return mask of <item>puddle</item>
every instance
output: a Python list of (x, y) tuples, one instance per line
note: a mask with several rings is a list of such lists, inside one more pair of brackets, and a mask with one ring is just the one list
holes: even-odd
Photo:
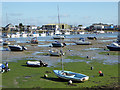
[(49, 47), (53, 45), (51, 44), (48, 44), (44, 45), (38, 45), (38, 47)]
[(89, 48), (87, 49), (83, 49), (86, 50), (99, 50), (103, 48)]
[(31, 78), (31, 76), (25, 76), (25, 78)]
[(43, 52), (36, 52), (31, 55), (35, 55), (39, 53), (45, 53)]
[(98, 40), (101, 42), (105, 42), (116, 41), (116, 39), (111, 39), (113, 40)]

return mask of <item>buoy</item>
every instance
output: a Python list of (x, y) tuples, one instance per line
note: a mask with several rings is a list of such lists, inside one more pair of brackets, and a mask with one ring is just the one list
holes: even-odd
[(102, 71), (99, 71), (99, 73), (102, 73)]
[(47, 75), (46, 73), (44, 76), (45, 78), (49, 76)]
[(68, 84), (72, 84), (72, 80), (70, 80), (69, 79)]

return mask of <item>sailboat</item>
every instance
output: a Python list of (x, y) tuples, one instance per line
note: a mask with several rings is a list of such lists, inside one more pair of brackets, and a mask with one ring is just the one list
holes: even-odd
[[(89, 79), (89, 76), (79, 73), (71, 72), (73, 71), (68, 71), (64, 70), (63, 65), (63, 56), (62, 47), (61, 45), (61, 50), (60, 51), (61, 55), (62, 69), (63, 70), (53, 70), (53, 71), (57, 77), (61, 78), (62, 79), (68, 80), (79, 81), (85, 81)], [(59, 8), (58, 9), (59, 11)], [(61, 39), (60, 38), (60, 40), (61, 40)]]

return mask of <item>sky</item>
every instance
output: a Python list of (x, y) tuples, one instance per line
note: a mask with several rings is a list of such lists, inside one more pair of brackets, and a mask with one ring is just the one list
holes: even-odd
[(41, 26), (45, 24), (59, 23), (58, 22), (58, 8), (57, 8), (59, 5), (59, 9), (60, 23), (63, 23), (71, 25), (79, 25), (88, 26), (94, 23), (100, 23), (113, 24), (117, 25), (118, 23), (118, 2), (2, 2), (2, 26), (4, 26), (8, 23), (10, 23), (14, 25), (19, 25), (19, 23), (23, 23), (25, 25), (34, 25)]

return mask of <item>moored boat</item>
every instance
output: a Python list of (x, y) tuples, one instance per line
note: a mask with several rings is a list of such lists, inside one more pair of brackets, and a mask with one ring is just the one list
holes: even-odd
[(53, 71), (57, 77), (67, 80), (80, 81), (87, 81), (89, 78), (89, 76), (79, 73), (71, 72), (71, 71), (57, 70), (53, 70)]
[(118, 43), (114, 42), (112, 44), (108, 45), (107, 44), (107, 48), (111, 51), (120, 51), (120, 45)]
[(65, 43), (61, 43), (61, 42), (56, 41), (52, 43), (53, 47), (63, 47), (67, 45)]
[(8, 47), (9, 47), (11, 51), (20, 51), (27, 50), (27, 48), (23, 46), (17, 45), (8, 45)]

